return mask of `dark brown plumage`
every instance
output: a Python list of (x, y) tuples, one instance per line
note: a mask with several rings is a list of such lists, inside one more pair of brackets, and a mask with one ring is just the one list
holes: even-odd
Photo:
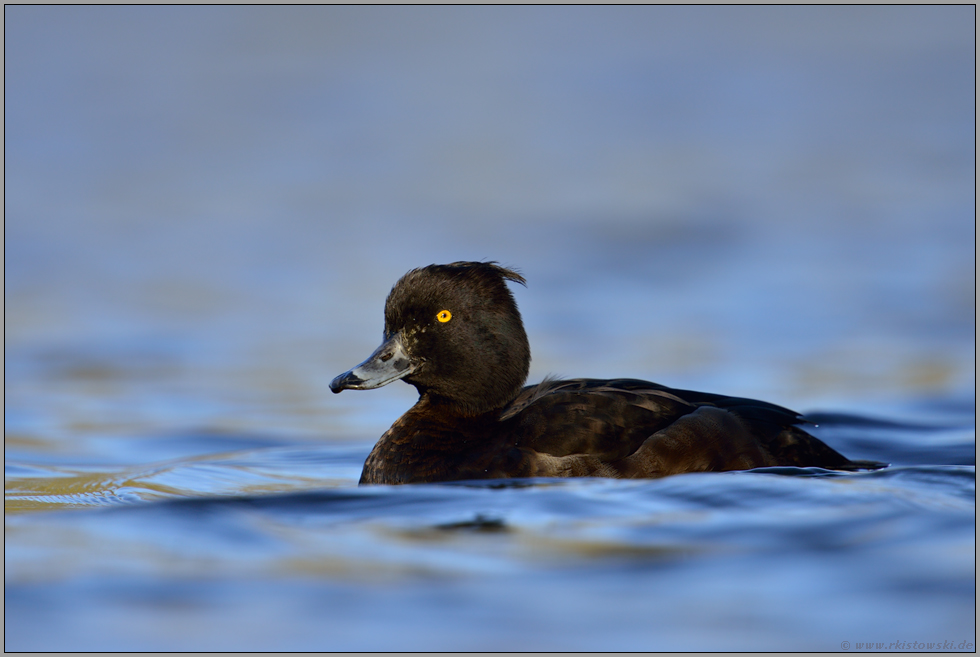
[(506, 281), (525, 283), (521, 275), (492, 263), (462, 262), (411, 270), (395, 284), (386, 302), (384, 342), (364, 363), (333, 380), (331, 390), (376, 388), (399, 378), (417, 387), (421, 399), (380, 438), (365, 462), (360, 483), (391, 484), (490, 478), (591, 476), (630, 478), (663, 476), (686, 472), (740, 470), (769, 466), (813, 466), (841, 470), (874, 469), (886, 464), (848, 459), (798, 427), (800, 414), (766, 402), (669, 388), (637, 379), (546, 381), (523, 388), (531, 356), (521, 317)]

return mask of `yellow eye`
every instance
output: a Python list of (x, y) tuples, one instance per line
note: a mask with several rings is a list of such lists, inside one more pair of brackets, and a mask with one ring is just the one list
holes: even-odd
[(447, 310), (442, 310), (437, 314), (437, 318), (439, 322), (444, 323), (449, 322), (452, 317), (451, 311)]

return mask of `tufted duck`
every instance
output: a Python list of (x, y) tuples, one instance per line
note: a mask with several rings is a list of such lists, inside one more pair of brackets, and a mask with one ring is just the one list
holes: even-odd
[(598, 380), (594, 379), (550, 380), (523, 388), (529, 370), (530, 349), (519, 311), (505, 281), (526, 284), (521, 274), (491, 262), (458, 262), (410, 270), (394, 285), (386, 301), (384, 343), (361, 364), (331, 381), (330, 390), (373, 389), (401, 379), (417, 387), (420, 400), (381, 437), (364, 464), (360, 484), (391, 484), (493, 478), (593, 476), (628, 478), (657, 477), (686, 472), (741, 470), (769, 466), (812, 466), (840, 470), (877, 469), (886, 464), (850, 460), (795, 425), (804, 421), (796, 412), (765, 402), (676, 389), (635, 379)]

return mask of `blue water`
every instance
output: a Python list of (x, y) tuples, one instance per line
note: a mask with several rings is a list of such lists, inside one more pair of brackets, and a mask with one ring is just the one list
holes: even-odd
[[(975, 649), (975, 7), (251, 8), (5, 7), (5, 650), (842, 650)], [(530, 284), (515, 290), (532, 345), (531, 383), (547, 375), (642, 378), (673, 386), (764, 399), (807, 413), (816, 435), (849, 457), (890, 462), (882, 472), (838, 473), (812, 468), (683, 475), (652, 481), (538, 480), (357, 488), (361, 465), (375, 440), (416, 398), (408, 385), (331, 396), (327, 383), (378, 346), (384, 296), (410, 267), (463, 259), (493, 259), (520, 269)]]

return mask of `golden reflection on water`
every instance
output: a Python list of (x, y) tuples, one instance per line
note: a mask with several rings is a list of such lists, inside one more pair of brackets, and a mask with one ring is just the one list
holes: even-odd
[(100, 507), (115, 504), (129, 504), (169, 498), (220, 495), (244, 496), (304, 491), (352, 485), (351, 480), (314, 476), (298, 472), (235, 464), (238, 453), (227, 453), (184, 458), (172, 462), (113, 470), (97, 471), (59, 466), (32, 466), (30, 475), (22, 476), (8, 473), (5, 479), (5, 513), (14, 513)]
[(882, 354), (877, 361), (881, 366), (876, 370), (869, 369), (867, 363), (875, 358), (863, 349), (859, 355), (848, 349), (837, 349), (830, 352), (799, 360), (791, 371), (793, 390), (789, 393), (800, 398), (815, 397), (833, 390), (836, 396), (860, 395), (868, 397), (891, 395), (926, 396), (930, 394), (941, 394), (955, 387), (962, 372), (962, 366), (951, 362), (947, 356), (927, 358), (920, 354), (910, 358), (896, 358), (895, 354)]

